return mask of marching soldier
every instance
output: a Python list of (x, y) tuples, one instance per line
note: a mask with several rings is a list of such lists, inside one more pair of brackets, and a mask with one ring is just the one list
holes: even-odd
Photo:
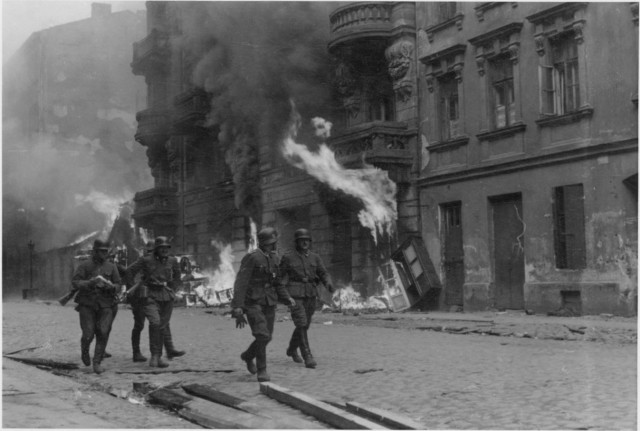
[(95, 373), (100, 374), (105, 371), (101, 364), (104, 357), (114, 316), (114, 305), (117, 305), (117, 290), (122, 283), (116, 266), (107, 260), (109, 249), (108, 243), (97, 239), (93, 244), (92, 259), (84, 262), (77, 268), (72, 278), (73, 288), (79, 290), (75, 300), (77, 304), (76, 309), (79, 313), (82, 332), (81, 343), (81, 354), (82, 362), (87, 366), (91, 365), (91, 359), (89, 351), (91, 343), (95, 335), (96, 341), (93, 362), (93, 369)]
[[(140, 346), (140, 342), (141, 334), (144, 328), (145, 321), (144, 300), (146, 297), (145, 289), (139, 287), (134, 290), (132, 288), (127, 296), (127, 301), (131, 308), (134, 320), (134, 325), (131, 333), (132, 353), (132, 360), (135, 362), (144, 362), (148, 359), (141, 353)], [(166, 355), (169, 360), (185, 355), (185, 351), (176, 349), (173, 344), (170, 328), (170, 324), (168, 323), (164, 333), (163, 339)], [(153, 253), (155, 245), (154, 241), (148, 241), (143, 254), (147, 256)]]
[[(296, 307), (292, 307), (291, 314), (295, 327), (286, 354), (292, 358), (294, 362), (300, 363), (304, 361), (306, 368), (315, 368), (317, 364), (311, 353), (307, 333), (315, 310), (318, 293), (318, 283), (321, 282), (331, 293), (335, 292), (330, 276), (325, 267), (320, 256), (310, 250), (311, 238), (308, 229), (297, 229), (294, 235), (296, 245), (295, 250), (285, 254), (282, 258), (280, 266), (280, 271), (282, 278), (282, 283), (296, 302)], [(298, 354), (299, 347), (302, 353), (302, 359)]]
[(264, 228), (257, 234), (259, 248), (249, 253), (242, 259), (241, 264), (234, 286), (234, 294), (231, 306), (233, 310), (232, 315), (236, 320), (236, 328), (242, 328), (248, 322), (255, 339), (248, 348), (240, 357), (246, 364), (248, 371), (252, 374), (256, 374), (259, 382), (269, 381), (270, 377), (267, 372), (266, 347), (272, 338), (277, 303), (278, 299), (292, 306), (296, 304), (279, 282), (275, 247), (277, 240), (276, 231), (272, 228)]
[[(141, 257), (127, 269), (127, 284), (131, 286), (136, 274), (142, 270), (142, 276), (139, 295), (143, 302), (143, 312), (149, 323), (149, 339), (151, 355), (149, 366), (165, 368), (169, 365), (161, 359), (165, 335), (170, 337), (168, 328), (172, 312), (175, 295), (175, 290), (180, 286), (180, 270), (177, 258), (169, 256), (170, 243), (166, 237), (160, 236), (155, 239), (153, 254)], [(166, 343), (172, 347), (172, 351), (167, 351), (167, 357), (183, 356), (185, 352), (174, 350), (172, 343)]]

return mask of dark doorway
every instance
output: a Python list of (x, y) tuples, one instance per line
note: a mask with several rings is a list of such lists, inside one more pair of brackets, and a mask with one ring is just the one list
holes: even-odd
[(449, 306), (456, 305), (463, 306), (464, 260), (461, 217), (461, 202), (447, 204), (442, 206), (444, 239), (444, 258), (445, 280), (445, 303)]
[(490, 199), (493, 215), (494, 258), (495, 296), (496, 307), (500, 309), (522, 309), (524, 305), (524, 296), (523, 292), (524, 280), (524, 227), (522, 215), (522, 200), (520, 195), (509, 195)]

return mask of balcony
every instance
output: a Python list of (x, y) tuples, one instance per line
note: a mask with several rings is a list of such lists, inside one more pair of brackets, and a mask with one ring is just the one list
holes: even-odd
[(398, 182), (405, 182), (409, 180), (409, 174), (415, 158), (414, 154), (417, 137), (417, 130), (408, 128), (404, 123), (392, 122), (372, 122), (352, 129), (347, 133), (330, 139), (328, 143), (335, 154), (336, 160), (344, 166), (351, 168), (361, 167), (363, 161), (389, 171), (391, 178)]
[(138, 127), (135, 136), (135, 140), (144, 146), (153, 145), (154, 142), (162, 141), (166, 140), (169, 136), (170, 131), (169, 126), (169, 120), (170, 116), (168, 111), (164, 109), (157, 109), (152, 108), (137, 112), (136, 119), (138, 123)]
[(179, 208), (176, 194), (177, 192), (175, 188), (157, 187), (151, 189), (139, 192), (134, 196), (135, 210), (133, 217), (139, 225), (148, 225), (145, 221), (152, 220), (154, 224), (163, 224), (168, 225), (175, 224)]
[(170, 47), (168, 35), (157, 30), (153, 29), (148, 36), (138, 42), (134, 42), (133, 47), (133, 60), (131, 64), (133, 75), (144, 75), (146, 71), (153, 70), (163, 70), (167, 65), (170, 55)]
[(193, 89), (176, 96), (174, 103), (175, 112), (172, 124), (173, 131), (177, 134), (184, 133), (192, 133), (197, 130), (205, 129), (206, 125), (206, 117), (210, 110), (210, 95), (200, 89)]
[(371, 38), (390, 37), (393, 26), (391, 17), (394, 4), (393, 2), (358, 2), (336, 9), (330, 16), (330, 21), (331, 33), (329, 45), (330, 50), (340, 44), (360, 39)]

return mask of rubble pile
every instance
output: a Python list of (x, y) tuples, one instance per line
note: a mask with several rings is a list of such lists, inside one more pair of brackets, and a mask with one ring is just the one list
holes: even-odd
[(333, 294), (332, 299), (333, 304), (332, 311), (339, 312), (355, 312), (364, 314), (373, 313), (388, 312), (389, 308), (388, 304), (389, 302), (387, 298), (383, 296), (372, 296), (365, 299), (350, 285), (349, 285), (340, 289), (339, 289)]

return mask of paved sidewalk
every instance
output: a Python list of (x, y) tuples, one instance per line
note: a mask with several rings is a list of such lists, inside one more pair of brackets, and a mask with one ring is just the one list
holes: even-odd
[(193, 424), (159, 410), (146, 408), (112, 396), (104, 392), (102, 388), (84, 384), (72, 379), (55, 375), (50, 372), (3, 357), (2, 365), (3, 377), (3, 395), (2, 428), (64, 428), (68, 429), (119, 428), (193, 428)]

